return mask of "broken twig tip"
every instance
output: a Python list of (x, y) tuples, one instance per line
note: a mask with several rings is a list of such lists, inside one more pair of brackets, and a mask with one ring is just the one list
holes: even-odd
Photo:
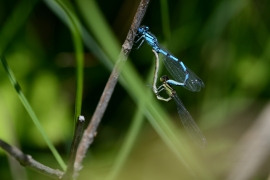
[(80, 115), (78, 119), (80, 122), (85, 121), (85, 117), (81, 115)]

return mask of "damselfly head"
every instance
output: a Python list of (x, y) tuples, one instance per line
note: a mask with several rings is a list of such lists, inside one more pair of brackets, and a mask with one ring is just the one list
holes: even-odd
[(169, 78), (167, 75), (162, 75), (164, 76), (160, 77), (160, 81), (163, 82), (165, 82), (170, 79)]
[(143, 34), (143, 33), (148, 31), (149, 29), (149, 27), (147, 26), (143, 26), (145, 25), (141, 26), (138, 28), (138, 32), (139, 34)]

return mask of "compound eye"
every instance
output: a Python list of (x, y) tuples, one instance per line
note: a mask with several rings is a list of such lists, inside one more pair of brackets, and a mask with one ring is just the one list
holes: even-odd
[(148, 31), (149, 29), (149, 27), (147, 26), (145, 26), (145, 30)]
[(160, 79), (163, 83), (164, 82), (170, 79), (169, 78), (167, 75), (163, 75)]
[(139, 27), (138, 29), (138, 33), (142, 33), (144, 31), (143, 28), (144, 27)]
[(161, 82), (165, 82), (165, 81), (169, 80), (168, 76), (166, 75), (162, 76), (161, 75), (160, 80)]

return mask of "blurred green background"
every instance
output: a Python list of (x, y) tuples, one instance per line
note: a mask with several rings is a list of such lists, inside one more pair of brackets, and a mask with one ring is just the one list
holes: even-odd
[[(174, 102), (158, 102), (147, 85), (152, 83), (154, 57), (150, 47), (144, 44), (139, 50), (133, 49), (127, 62), (123, 69), (123, 75), (115, 90), (98, 130), (98, 133), (84, 161), (80, 179), (153, 179), (157, 180), (170, 179), (268, 179), (270, 166), (270, 134), (268, 130), (270, 118), (268, 108), (270, 84), (269, 60), (270, 54), (270, 22), (269, 1), (263, 0), (250, 1), (246, 0), (190, 1), (162, 0), (150, 2), (142, 24), (149, 26), (151, 31), (166, 48), (182, 61), (205, 82), (206, 87), (196, 94), (180, 87), (175, 88), (179, 96), (209, 142), (204, 150), (197, 147), (187, 135), (178, 116)], [(70, 25), (67, 16), (56, 1), (52, 0), (39, 1), (35, 0), (11, 1), (0, 0), (0, 53), (6, 57), (8, 63), (28, 100), (40, 121), (48, 136), (64, 160), (67, 160), (73, 133), (76, 85), (76, 54), (74, 48), (75, 44), (69, 29)], [(77, 0), (73, 1), (63, 1), (77, 18), (81, 28), (84, 51), (84, 72), (82, 112), (88, 123), (95, 109), (126, 36), (140, 1), (116, 0)], [(0, 67), (0, 138), (17, 147), (40, 162), (53, 168), (61, 169), (18, 97), (4, 69)], [(1, 179), (46, 179), (48, 178), (19, 165), (0, 150), (0, 169)], [(159, 75), (168, 74), (161, 63), (162, 71)], [(166, 128), (171, 126), (175, 129)]]

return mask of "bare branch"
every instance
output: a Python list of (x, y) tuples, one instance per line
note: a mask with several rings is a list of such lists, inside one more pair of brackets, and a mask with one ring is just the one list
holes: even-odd
[(128, 33), (125, 41), (123, 45), (119, 56), (115, 66), (111, 74), (97, 106), (93, 116), (90, 123), (85, 131), (82, 139), (79, 145), (74, 166), (75, 166), (75, 173), (78, 175), (79, 170), (82, 169), (82, 165), (81, 165), (87, 151), (90, 145), (93, 141), (97, 128), (106, 109), (109, 101), (114, 90), (116, 84), (118, 80), (119, 75), (124, 64), (132, 48), (136, 33), (139, 26), (148, 6), (150, 0), (141, 0), (130, 29)]
[(46, 166), (40, 163), (35, 160), (29, 155), (24, 154), (24, 153), (17, 148), (11, 146), (2, 140), (0, 138), (0, 147), (5, 150), (8, 154), (15, 158), (21, 165), (29, 168), (33, 170), (49, 177), (55, 179), (60, 179), (63, 175), (65, 173), (57, 169), (53, 169)]
[(67, 179), (72, 179), (72, 177), (74, 169), (74, 165), (77, 149), (81, 139), (83, 132), (84, 124), (85, 120), (84, 116), (79, 116), (77, 121), (76, 124), (75, 130), (73, 138), (72, 144), (69, 155), (69, 161), (67, 169), (62, 179), (66, 180)]

